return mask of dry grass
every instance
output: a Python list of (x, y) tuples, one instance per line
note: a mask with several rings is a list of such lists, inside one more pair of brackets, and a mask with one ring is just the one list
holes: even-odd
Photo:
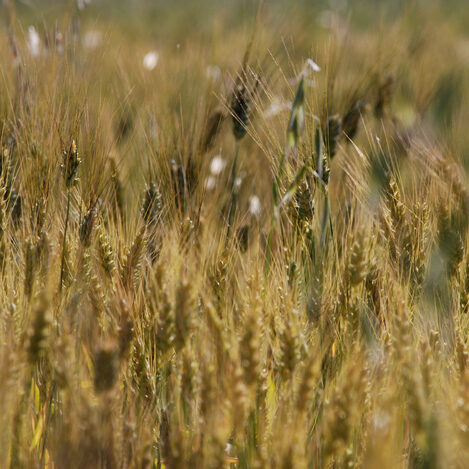
[[(469, 370), (468, 355), (469, 265), (468, 229), (469, 201), (464, 157), (469, 147), (467, 77), (469, 65), (462, 38), (443, 6), (414, 6), (375, 27), (345, 23), (346, 12), (327, 13), (333, 24), (307, 32), (297, 26), (309, 19), (299, 2), (279, 24), (275, 19), (278, 5), (265, 5), (256, 21), (255, 8), (247, 8), (235, 18), (232, 6), (217, 10), (217, 26), (211, 34), (189, 33), (175, 20), (171, 34), (152, 41), (149, 27), (139, 31), (71, 7), (55, 24), (49, 18), (37, 27), (38, 45), (25, 12), (4, 1), (5, 22), (0, 40), (0, 467), (69, 468), (165, 467), (302, 468), (464, 468), (469, 466)], [(157, 48), (156, 68), (150, 70), (141, 65), (144, 55)]]

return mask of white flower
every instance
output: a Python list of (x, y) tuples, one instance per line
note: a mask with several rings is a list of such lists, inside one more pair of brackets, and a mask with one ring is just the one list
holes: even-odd
[(36, 30), (34, 26), (29, 26), (28, 31), (28, 37), (27, 42), (29, 50), (32, 56), (37, 57), (40, 55), (41, 49), (41, 41), (39, 35)]
[(154, 51), (150, 51), (144, 56), (143, 61), (143, 65), (146, 69), (151, 71), (152, 70), (156, 67), (159, 59), (159, 55), (158, 52)]
[(91, 0), (77, 0), (77, 6), (79, 10), (83, 10), (85, 7), (85, 6), (90, 4), (91, 2)]
[(249, 198), (249, 212), (253, 215), (257, 217), (260, 215), (261, 211), (261, 206), (260, 199), (255, 195), (254, 195)]
[(309, 57), (306, 61), (306, 63), (305, 68), (309, 66), (312, 70), (312, 71), (316, 72), (320, 72), (321, 70), (321, 69), (317, 63), (315, 62), (310, 58)]
[(83, 46), (88, 49), (95, 49), (101, 44), (102, 40), (102, 34), (100, 31), (96, 30), (88, 30), (90, 31), (86, 31), (83, 37), (82, 42)]
[(321, 71), (321, 69), (317, 63), (310, 58), (308, 58), (305, 63), (299, 75), (288, 80), (288, 83), (293, 86), (297, 85), (303, 77), (306, 86), (314, 87), (316, 84), (314, 80), (306, 79), (311, 75), (311, 71), (317, 73)]
[(222, 159), (223, 158), (219, 155), (213, 158), (210, 164), (210, 171), (213, 176), (217, 176), (222, 172), (226, 165), (226, 161)]
[(206, 68), (206, 77), (213, 82), (216, 82), (220, 80), (221, 76), (221, 68), (216, 65), (208, 65)]

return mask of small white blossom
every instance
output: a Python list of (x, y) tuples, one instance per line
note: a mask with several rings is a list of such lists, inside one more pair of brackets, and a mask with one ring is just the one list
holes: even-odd
[(320, 66), (314, 61), (309, 57), (305, 62), (305, 63), (301, 71), (298, 76), (289, 79), (288, 82), (291, 86), (295, 86), (299, 83), (302, 78), (306, 86), (313, 87), (316, 85), (314, 79), (308, 79), (312, 72), (317, 73), (321, 71)]
[(77, 0), (77, 6), (79, 10), (83, 10), (85, 7), (85, 6), (90, 4), (91, 2), (91, 0)]
[(40, 55), (41, 49), (41, 41), (38, 33), (34, 26), (29, 26), (28, 31), (28, 38), (27, 42), (29, 50), (32, 56), (37, 57)]
[(321, 69), (317, 63), (315, 62), (310, 58), (309, 57), (306, 61), (306, 63), (305, 68), (310, 67), (312, 71), (316, 72), (320, 72), (321, 70)]
[(226, 165), (226, 163), (220, 155), (216, 155), (212, 160), (210, 164), (210, 171), (213, 176), (217, 176), (222, 172)]
[(151, 71), (152, 70), (157, 66), (159, 58), (159, 56), (158, 52), (154, 51), (150, 51), (144, 56), (143, 61), (143, 65), (146, 69)]
[(253, 215), (257, 217), (260, 216), (261, 210), (261, 205), (259, 197), (258, 198), (255, 194), (249, 198), (249, 212)]
[(96, 30), (88, 30), (90, 31), (86, 31), (83, 37), (82, 42), (83, 46), (87, 49), (95, 49), (101, 44), (102, 40), (102, 34), (100, 31)]

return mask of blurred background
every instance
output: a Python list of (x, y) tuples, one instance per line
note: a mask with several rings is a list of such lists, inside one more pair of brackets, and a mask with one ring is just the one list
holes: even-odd
[[(327, 97), (328, 113), (344, 112), (351, 100), (372, 93), (392, 76), (392, 114), (408, 129), (418, 127), (431, 142), (436, 140), (468, 169), (469, 165), (468, 99), (469, 93), (469, 10), (465, 0), (293, 0), (265, 0), (256, 21), (259, 2), (251, 0), (134, 0), (130, 1), (110, 0), (38, 1), (3, 0), (5, 5), (11, 4), (15, 10), (17, 36), (32, 48), (46, 49), (51, 43), (72, 38), (86, 68), (79, 71), (94, 85), (86, 90), (91, 101), (94, 93), (100, 93), (101, 112), (109, 92), (119, 97), (122, 109), (109, 111), (112, 115), (129, 113), (152, 118), (157, 106), (162, 114), (173, 113), (190, 125), (202, 104), (208, 109), (223, 102), (230, 92), (252, 32), (256, 32), (251, 66), (262, 71), (268, 93), (258, 105), (263, 112), (275, 103), (291, 100), (294, 87), (287, 82), (299, 73), (308, 57), (314, 59), (325, 72), (313, 95), (314, 106), (323, 107)], [(7, 67), (8, 56), (4, 56), (0, 60)], [(164, 87), (164, 97), (157, 92)]]

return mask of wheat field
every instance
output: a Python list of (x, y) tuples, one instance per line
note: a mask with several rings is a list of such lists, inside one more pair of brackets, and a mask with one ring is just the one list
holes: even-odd
[(60, 2), (2, 0), (0, 34), (0, 468), (344, 468), (469, 468), (469, 190), (467, 176), (469, 165), (469, 13), (464, 1), (282, 1), (193, 0)]

